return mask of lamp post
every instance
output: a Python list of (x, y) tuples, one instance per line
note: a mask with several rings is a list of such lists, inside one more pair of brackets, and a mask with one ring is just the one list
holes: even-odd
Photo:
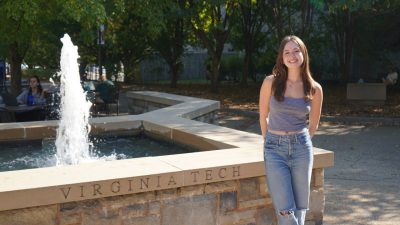
[(97, 43), (99, 46), (98, 58), (99, 74), (99, 79), (102, 75), (102, 71), (103, 57), (102, 50), (105, 43), (104, 36), (104, 28), (105, 30), (104, 24), (101, 24), (99, 27), (98, 32), (98, 36)]
[(5, 87), (6, 73), (7, 75), (6, 70), (6, 64), (4, 59), (0, 58), (0, 89), (1, 87), (0, 91), (4, 91), (2, 89)]

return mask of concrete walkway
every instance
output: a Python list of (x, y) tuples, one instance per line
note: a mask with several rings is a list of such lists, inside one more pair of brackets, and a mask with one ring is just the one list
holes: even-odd
[[(326, 201), (324, 224), (331, 225), (400, 225), (400, 216), (398, 212), (400, 208), (400, 126), (383, 127), (359, 125), (337, 125), (330, 123), (322, 123), (313, 141), (314, 146), (333, 151), (335, 152), (335, 166), (327, 169), (325, 173)], [(257, 116), (246, 114), (233, 113), (228, 111), (220, 112), (218, 121), (220, 125), (260, 134)]]
[(331, 150), (335, 152), (335, 167), (326, 170), (325, 178), (326, 192), (325, 224), (349, 224), (372, 225), (387, 225), (391, 224), (396, 225), (400, 224), (400, 214), (398, 213), (400, 206), (400, 127), (375, 127), (323, 124), (312, 142), (317, 147)]

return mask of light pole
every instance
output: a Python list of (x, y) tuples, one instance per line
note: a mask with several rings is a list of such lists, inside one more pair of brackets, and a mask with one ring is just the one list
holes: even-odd
[(102, 75), (102, 71), (103, 57), (102, 50), (105, 43), (104, 36), (104, 28), (105, 30), (104, 24), (101, 24), (99, 27), (98, 32), (98, 36), (97, 43), (99, 46), (98, 59), (99, 73), (99, 77), (100, 79)]
[(7, 75), (6, 70), (6, 66), (5, 59), (4, 61), (1, 57), (0, 59), (0, 89), (1, 87), (0, 91), (3, 91), (3, 88), (5, 87), (6, 73)]

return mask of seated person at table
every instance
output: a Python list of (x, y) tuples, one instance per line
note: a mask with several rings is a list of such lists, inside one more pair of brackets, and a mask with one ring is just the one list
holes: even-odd
[[(33, 76), (29, 78), (29, 89), (22, 92), (17, 98), (18, 103), (23, 104), (30, 106), (34, 106), (46, 105), (45, 92), (40, 84), (40, 80), (37, 76)], [(15, 113), (15, 117), (17, 122), (33, 121), (44, 120), (45, 118), (45, 112), (44, 108), (40, 107), (33, 109), (27, 109), (27, 111)]]
[(33, 76), (29, 78), (29, 89), (22, 92), (17, 98), (18, 103), (27, 105), (31, 106), (32, 105), (44, 105), (46, 104), (46, 100), (44, 96), (45, 92), (42, 87), (40, 83), (40, 79), (36, 76)]
[(101, 82), (100, 82), (96, 85), (96, 89), (95, 89), (98, 95), (96, 97), (96, 103), (108, 103), (112, 100), (113, 96), (112, 94), (115, 88), (114, 84), (112, 81), (108, 80), (105, 74), (104, 73), (101, 77)]
[(398, 74), (395, 68), (391, 68), (391, 70), (390, 71), (386, 77), (387, 78), (382, 78), (383, 83), (387, 85), (395, 85), (397, 81), (398, 77)]

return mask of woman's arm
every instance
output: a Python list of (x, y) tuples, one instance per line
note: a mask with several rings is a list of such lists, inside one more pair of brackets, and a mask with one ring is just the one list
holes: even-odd
[(323, 94), (322, 87), (316, 82), (314, 82), (315, 94), (314, 92), (313, 98), (311, 104), (311, 110), (309, 116), (309, 132), (311, 137), (314, 135), (318, 127), (320, 119), (321, 113), (322, 104), (323, 100)]
[(27, 104), (27, 100), (28, 92), (27, 90), (24, 90), (21, 94), (17, 96), (17, 102), (21, 104)]
[(35, 97), (35, 104), (38, 105), (44, 105), (46, 104), (45, 91), (46, 90), (42, 90), (42, 92), (39, 96), (39, 94), (37, 94), (33, 97)]
[(270, 99), (272, 91), (272, 84), (274, 77), (275, 76), (271, 75), (265, 78), (262, 85), (260, 90), (259, 103), (259, 118), (262, 136), (265, 137), (266, 133), (267, 133), (268, 123), (269, 107)]

